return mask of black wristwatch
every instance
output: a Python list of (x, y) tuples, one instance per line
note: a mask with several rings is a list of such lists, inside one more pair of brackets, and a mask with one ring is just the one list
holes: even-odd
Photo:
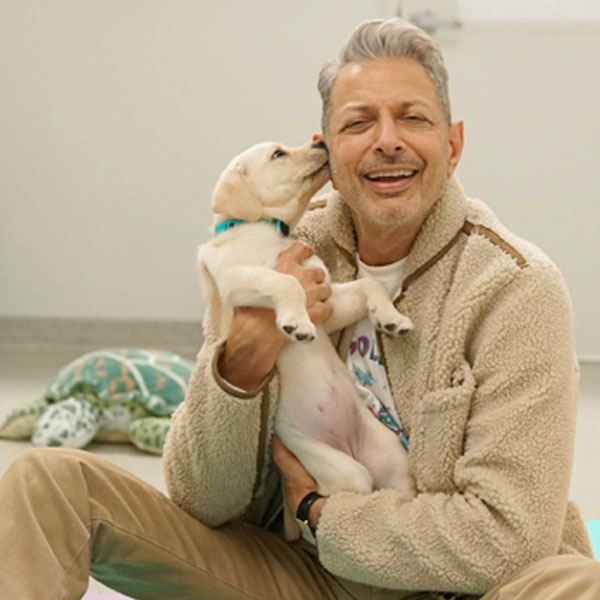
[(326, 497), (315, 491), (310, 492), (303, 498), (298, 506), (295, 517), (300, 529), (302, 537), (313, 544), (316, 542), (315, 537), (315, 531), (310, 524), (309, 515), (310, 508), (314, 502), (320, 498)]

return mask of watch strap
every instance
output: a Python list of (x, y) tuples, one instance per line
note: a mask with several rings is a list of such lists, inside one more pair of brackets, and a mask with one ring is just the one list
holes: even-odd
[(325, 497), (314, 490), (305, 495), (298, 506), (296, 513), (296, 519), (308, 523), (309, 521), (309, 514), (310, 508), (315, 501), (321, 498)]

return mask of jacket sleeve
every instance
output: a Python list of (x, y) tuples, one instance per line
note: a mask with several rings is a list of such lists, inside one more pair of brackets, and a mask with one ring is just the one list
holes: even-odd
[(163, 465), (168, 492), (175, 503), (206, 525), (214, 527), (242, 514), (248, 507), (257, 490), (266, 451), (266, 428), (269, 406), (269, 385), (273, 390), (277, 384), (274, 380), (254, 396), (233, 395), (218, 384), (213, 373), (213, 362), (223, 342), (217, 338), (208, 316), (204, 322), (205, 341), (198, 355), (185, 400), (173, 415), (163, 454)]
[(470, 315), (467, 307), (453, 315), (448, 327), (460, 327), (466, 318), (464, 356), (463, 373), (449, 388), (436, 389), (419, 399), (421, 420), (411, 432), (411, 467), (417, 470), (418, 496), (408, 501), (392, 490), (381, 490), (366, 496), (342, 491), (332, 495), (325, 504), (316, 530), (321, 564), (336, 575), (368, 584), (396, 589), (449, 591), (482, 594), (506, 576), (536, 559), (558, 553), (567, 505), (573, 450), (578, 372), (573, 347), (570, 302), (561, 277), (551, 265), (524, 268), (476, 313)]

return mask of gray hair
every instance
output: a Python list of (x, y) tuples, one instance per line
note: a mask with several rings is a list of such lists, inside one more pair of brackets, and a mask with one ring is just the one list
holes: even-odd
[(365, 21), (356, 28), (348, 41), (340, 49), (337, 57), (324, 65), (319, 73), (318, 87), (322, 100), (322, 128), (324, 133), (331, 110), (331, 98), (332, 90), (340, 70), (348, 63), (363, 62), (380, 58), (411, 58), (417, 60), (428, 72), (435, 86), (438, 99), (447, 122), (451, 123), (451, 113), (448, 86), (448, 73), (445, 66), (441, 50), (437, 43), (421, 29), (398, 17), (386, 20), (380, 19)]

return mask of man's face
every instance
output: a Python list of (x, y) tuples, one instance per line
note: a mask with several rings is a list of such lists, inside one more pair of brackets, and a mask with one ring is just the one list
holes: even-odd
[(454, 171), (462, 149), (462, 122), (449, 126), (441, 108), (432, 79), (421, 64), (411, 58), (384, 58), (361, 63), (350, 63), (342, 68), (333, 87), (330, 118), (324, 135), (329, 150), (332, 181), (350, 207), (359, 232), (366, 227), (405, 227), (416, 233), (442, 192), (446, 180)]

